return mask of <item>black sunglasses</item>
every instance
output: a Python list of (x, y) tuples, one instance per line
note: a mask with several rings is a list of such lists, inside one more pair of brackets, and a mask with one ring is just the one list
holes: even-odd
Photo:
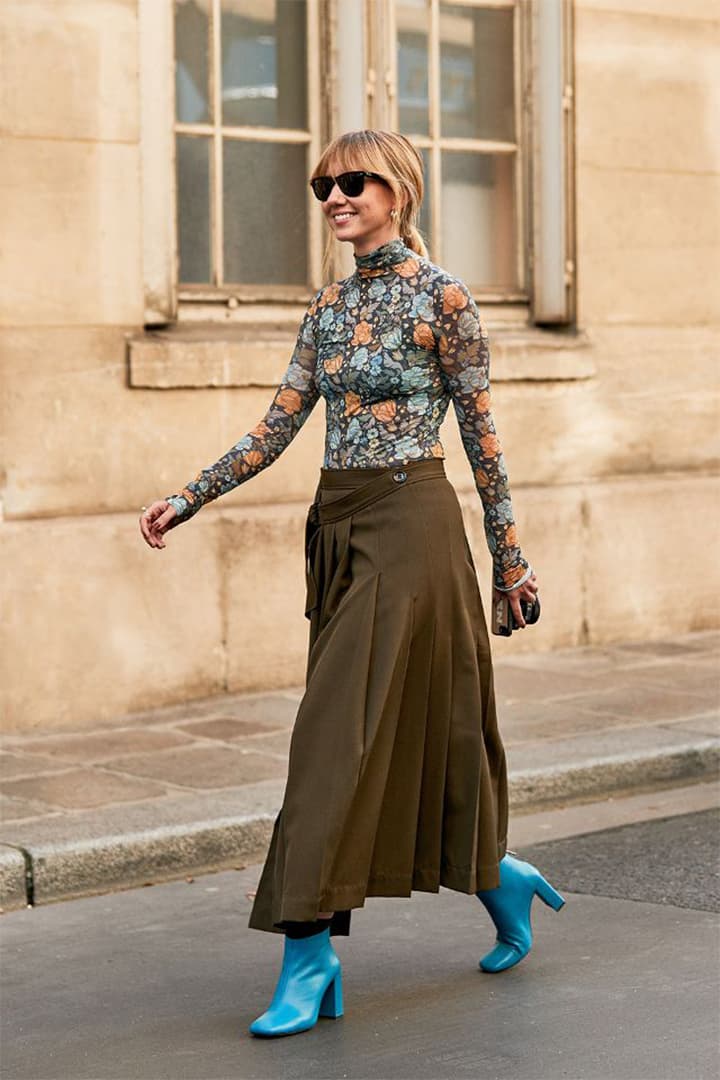
[(363, 193), (366, 177), (376, 179), (385, 183), (384, 177), (374, 172), (362, 171), (348, 171), (335, 177), (327, 176), (316, 177), (309, 182), (314, 194), (319, 201), (323, 202), (328, 199), (333, 188), (336, 183), (343, 194), (349, 197), (356, 197)]

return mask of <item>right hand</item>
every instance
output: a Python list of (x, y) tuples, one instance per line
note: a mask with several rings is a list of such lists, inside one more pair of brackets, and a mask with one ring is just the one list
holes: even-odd
[(537, 595), (539, 587), (536, 574), (533, 572), (526, 582), (512, 590), (508, 591), (493, 590), (493, 599), (496, 600), (501, 597), (506, 597), (509, 601), (516, 623), (520, 629), (525, 628), (527, 624), (524, 619), (520, 605), (520, 600), (525, 600), (532, 603)]
[(173, 522), (177, 515), (175, 508), (164, 498), (153, 502), (141, 515), (139, 521), (142, 535), (148, 545), (154, 548), (165, 548), (166, 546), (163, 535), (168, 529), (173, 527)]

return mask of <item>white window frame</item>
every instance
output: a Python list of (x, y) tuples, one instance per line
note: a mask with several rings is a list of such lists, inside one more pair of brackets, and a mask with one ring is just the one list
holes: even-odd
[[(523, 293), (478, 293), (476, 298), (539, 324), (572, 324), (575, 316), (573, 165), (573, 0), (517, 0), (515, 48), (521, 59), (516, 66), (516, 106), (522, 121), (517, 128), (523, 142), (518, 154), (518, 255), (527, 271)], [(138, 0), (140, 35), (141, 135), (145, 321), (149, 326), (182, 320), (239, 320), (257, 312), (257, 304), (304, 301), (321, 282), (322, 222), (308, 187), (311, 288), (289, 286), (212, 288), (203, 286), (177, 289), (173, 0)], [(313, 102), (309, 154), (318, 154), (323, 141), (339, 131), (365, 126), (394, 127), (397, 115), (396, 88), (397, 83), (392, 0), (309, 0), (308, 15), (319, 32), (309, 31), (309, 101)], [(351, 269), (352, 259), (345, 250), (332, 270), (342, 274)], [(438, 215), (439, 177), (432, 175), (433, 213)], [(238, 137), (259, 138), (263, 130), (277, 134), (276, 129), (247, 128)], [(507, 6), (507, 0), (481, 0), (487, 6)], [(474, 5), (476, 0), (452, 0)]]

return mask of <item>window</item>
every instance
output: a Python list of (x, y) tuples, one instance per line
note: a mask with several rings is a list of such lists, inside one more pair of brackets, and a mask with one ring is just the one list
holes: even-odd
[(521, 9), (513, 0), (494, 4), (437, 0), (395, 0), (395, 125), (422, 150), (428, 184), (421, 224), (435, 261), (449, 266), (478, 293), (519, 300), (526, 295), (523, 246), (521, 120), (519, 111), (521, 67)]
[(207, 297), (209, 286), (215, 296), (227, 291), (242, 296), (244, 287), (262, 288), (267, 296), (304, 296), (317, 277), (317, 238), (313, 235), (307, 174), (319, 147), (317, 67), (317, 9), (312, 0), (174, 0), (175, 76), (175, 157), (176, 163), (178, 279), (181, 300)]
[[(324, 142), (335, 132), (366, 126), (400, 129), (419, 147), (425, 162), (426, 190), (419, 223), (433, 259), (466, 281), (480, 301), (501, 304), (514, 319), (557, 324), (572, 322), (572, 0), (139, 0), (143, 115), (142, 131), (146, 316), (149, 324), (185, 319), (241, 319), (247, 301), (305, 301), (322, 283), (323, 222), (306, 180)], [(342, 248), (333, 272), (341, 274), (352, 270), (352, 254)]]

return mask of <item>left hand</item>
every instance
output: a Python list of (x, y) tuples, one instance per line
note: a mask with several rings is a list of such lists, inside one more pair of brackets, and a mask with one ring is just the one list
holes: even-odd
[(496, 600), (503, 597), (507, 597), (516, 622), (519, 628), (525, 628), (526, 624), (521, 611), (520, 602), (522, 599), (532, 603), (538, 591), (537, 575), (533, 572), (529, 578), (521, 585), (510, 591), (504, 591), (493, 589), (493, 599)]
[(173, 527), (173, 521), (177, 516), (177, 512), (173, 506), (164, 499), (159, 499), (150, 504), (147, 508), (144, 508), (139, 520), (141, 533), (148, 546), (160, 549), (167, 547), (162, 535), (169, 529)]

